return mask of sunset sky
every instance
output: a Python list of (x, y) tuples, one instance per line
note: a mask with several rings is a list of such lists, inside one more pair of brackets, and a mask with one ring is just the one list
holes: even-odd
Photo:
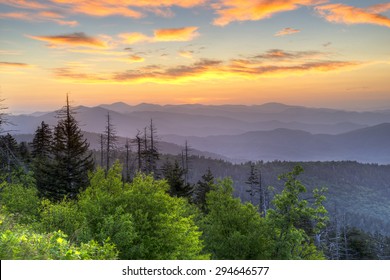
[(227, 0), (110, 0), (93, 1), (65, 0), (30, 1), (16, 0), (0, 0), (0, 93), (10, 111), (14, 113), (54, 110), (62, 106), (68, 92), (75, 104), (91, 106), (122, 101), (131, 104), (146, 103), (171, 104), (195, 103), (212, 104), (259, 104), (271, 102), (311, 106), (365, 110), (390, 108), (390, 2), (343, 0), (338, 1), (316, 0), (253, 0), (249, 1)]

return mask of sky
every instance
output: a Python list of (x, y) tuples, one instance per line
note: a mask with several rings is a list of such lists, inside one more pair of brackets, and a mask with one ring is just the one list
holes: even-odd
[(74, 104), (92, 106), (116, 102), (170, 104), (200, 103), (205, 104), (260, 104), (271, 102), (318, 107), (338, 108), (356, 110), (390, 109), (390, 2), (381, 1), (327, 0), (254, 0), (250, 1), (228, 0), (105, 0), (98, 1), (62, 0), (29, 1), (19, 0), (0, 0), (0, 95), (10, 112), (16, 113), (55, 110), (62, 106), (68, 92)]

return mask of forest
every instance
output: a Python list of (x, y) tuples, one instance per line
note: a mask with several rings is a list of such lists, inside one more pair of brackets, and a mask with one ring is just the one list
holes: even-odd
[[(4, 131), (0, 137), (0, 259), (235, 259), (299, 259), (303, 260), (322, 259), (390, 259), (390, 228), (388, 219), (390, 211), (386, 198), (389, 194), (389, 166), (351, 162), (252, 162), (238, 164), (191, 155), (190, 144), (186, 142), (180, 155), (164, 155), (159, 152), (157, 129), (152, 121), (122, 147), (118, 147), (115, 126), (108, 115), (104, 130), (100, 137), (100, 150), (92, 150), (84, 136), (69, 101), (58, 113), (58, 123), (53, 128), (43, 122), (36, 129), (32, 143), (18, 143), (12, 135)], [(7, 119), (3, 113), (0, 117), (0, 127)]]

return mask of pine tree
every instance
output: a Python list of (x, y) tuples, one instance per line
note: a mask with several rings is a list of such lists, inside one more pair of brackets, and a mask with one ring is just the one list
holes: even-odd
[(46, 196), (46, 190), (50, 182), (50, 174), (49, 168), (52, 163), (51, 148), (53, 138), (52, 134), (52, 130), (50, 129), (49, 125), (42, 121), (40, 126), (36, 129), (33, 140), (32, 144), (32, 151), (33, 161), (32, 166), (38, 190), (41, 196)]
[(188, 146), (188, 142), (186, 139), (184, 149), (182, 152), (182, 167), (184, 171), (184, 177), (185, 183), (188, 183), (189, 179), (189, 154), (191, 150), (189, 144)]
[(92, 170), (94, 165), (93, 161), (92, 154), (89, 150), (89, 143), (84, 138), (76, 120), (74, 117), (67, 96), (66, 104), (59, 114), (60, 119), (54, 130), (54, 134), (52, 148), (54, 162), (51, 168), (51, 182), (46, 191), (46, 195), (53, 200), (61, 200), (65, 196), (72, 199), (76, 197), (79, 192), (87, 187), (88, 183), (88, 172)]
[(246, 191), (248, 192), (250, 196), (250, 200), (253, 205), (254, 203), (254, 198), (258, 190), (259, 184), (259, 179), (257, 171), (254, 163), (251, 162), (250, 165), (250, 173), (248, 178), (246, 182), (245, 182), (249, 187), (250, 188)]
[(42, 121), (40, 126), (36, 129), (33, 140), (32, 145), (33, 150), (32, 151), (32, 156), (35, 158), (49, 158), (51, 153), (52, 135), (52, 131), (49, 126), (49, 125)]
[(194, 203), (198, 205), (200, 209), (204, 212), (206, 211), (206, 196), (210, 191), (214, 189), (214, 177), (212, 173), (211, 172), (210, 168), (208, 168), (206, 173), (202, 176), (202, 180), (199, 180), (195, 187), (194, 194)]
[(185, 197), (189, 198), (191, 197), (193, 192), (193, 188), (190, 184), (186, 183), (185, 182), (183, 176), (184, 176), (184, 172), (183, 167), (182, 169), (177, 161), (175, 161), (173, 165), (172, 163), (167, 161), (163, 166), (162, 168), (162, 172), (164, 177), (167, 181), (170, 187), (169, 193), (171, 196), (178, 197)]
[(6, 177), (8, 182), (11, 182), (12, 178), (12, 172), (18, 168), (18, 167), (23, 164), (20, 162), (19, 155), (18, 145), (17, 142), (13, 136), (8, 133), (5, 135), (0, 136), (0, 169), (1, 173), (4, 173)]

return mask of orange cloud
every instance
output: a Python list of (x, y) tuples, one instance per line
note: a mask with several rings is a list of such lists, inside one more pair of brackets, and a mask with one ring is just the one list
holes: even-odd
[(315, 51), (306, 51), (288, 52), (283, 50), (277, 49), (271, 49), (266, 52), (265, 53), (254, 56), (253, 59), (268, 60), (275, 62), (276, 61), (280, 61), (284, 62), (287, 61), (291, 61), (296, 62), (297, 60), (301, 61), (302, 60), (306, 60), (304, 61), (315, 59), (320, 59), (328, 54), (326, 53)]
[(154, 41), (160, 41), (164, 42), (169, 41), (190, 41), (199, 35), (197, 31), (198, 27), (184, 27), (182, 28), (160, 29), (154, 31)]
[(48, 18), (55, 18), (60, 19), (64, 18), (64, 16), (58, 13), (51, 11), (43, 11), (39, 13), (40, 16)]
[(289, 11), (297, 9), (301, 6), (309, 6), (321, 4), (329, 1), (326, 0), (256, 0), (252, 1), (230, 0), (221, 0), (213, 6), (219, 16), (219, 17), (214, 20), (213, 24), (220, 26), (224, 26), (234, 21), (246, 21), (250, 20), (252, 21), (265, 19), (270, 17), (277, 13)]
[(80, 13), (93, 16), (103, 16), (101, 17), (116, 15), (125, 16), (123, 17), (140, 18), (146, 15), (141, 11), (139, 9), (151, 12), (161, 16), (169, 16), (173, 15), (173, 12), (169, 10), (163, 10), (162, 7), (168, 8), (174, 6), (185, 8), (188, 8), (204, 4), (207, 0), (162, 0), (158, 1), (152, 0), (124, 0), (120, 1), (112, 0), (88, 1), (71, 0), (51, 0), (51, 2), (57, 4), (68, 7), (73, 13)]
[(122, 39), (122, 43), (127, 44), (135, 44), (145, 42), (151, 42), (152, 40), (152, 38), (145, 35), (141, 33), (135, 32), (131, 33), (124, 33), (117, 35)]
[(55, 77), (72, 82), (93, 83), (103, 82), (106, 81), (106, 77), (105, 79), (102, 75), (96, 74), (88, 74), (84, 72), (80, 72), (74, 70), (78, 67), (76, 67), (62, 67), (64, 68), (59, 68), (53, 69), (53, 73)]
[(380, 13), (385, 12), (389, 10), (390, 10), (390, 3), (382, 3), (384, 4), (379, 4), (368, 7), (367, 10), (372, 13)]
[(60, 25), (64, 25), (72, 27), (78, 26), (76, 25), (80, 24), (76, 21), (69, 21), (63, 20), (57, 19), (59, 20), (52, 20), (55, 22)]
[(117, 35), (122, 39), (122, 43), (129, 44), (133, 44), (147, 42), (161, 42), (184, 41), (190, 41), (199, 35), (197, 31), (198, 27), (184, 27), (182, 28), (160, 29), (154, 31), (154, 36), (148, 36), (141, 33), (136, 32), (130, 33), (124, 33)]
[(16, 68), (28, 68), (32, 66), (30, 65), (25, 63), (11, 62), (1, 62), (0, 60), (0, 66), (1, 68), (5, 67)]
[(390, 9), (390, 3), (371, 6), (364, 9), (350, 6), (342, 4), (331, 4), (327, 5), (319, 6), (315, 8), (319, 15), (325, 18), (327, 21), (332, 22), (348, 24), (373, 24), (378, 25), (385, 26), (390, 28), (390, 18), (383, 15), (379, 14), (379, 12), (384, 12)]
[(88, 54), (92, 54), (95, 55), (95, 54), (111, 56), (124, 56), (128, 54), (127, 52), (121, 51), (116, 51), (97, 49), (70, 49), (69, 52), (78, 53)]
[(61, 25), (65, 25), (69, 26), (74, 27), (78, 25), (78, 21), (71, 21), (63, 20), (61, 15), (51, 12), (30, 13), (24, 12), (11, 12), (9, 13), (0, 13), (0, 18), (4, 18), (21, 20), (28, 21), (51, 21)]
[(130, 8), (126, 5), (120, 5), (121, 1), (77, 1), (79, 0), (73, 1), (66, 1), (59, 0), (61, 1), (53, 1), (59, 3), (71, 4), (69, 7), (73, 13), (80, 13), (92, 16), (103, 17), (117, 15), (134, 18), (140, 18), (144, 15), (140, 12)]
[(43, 11), (38, 14), (38, 19), (52, 21), (58, 23), (56, 24), (71, 26), (69, 27), (74, 27), (78, 25), (78, 23), (79, 22), (75, 21), (64, 20), (64, 16), (62, 14), (51, 11)]
[(44, 9), (48, 8), (48, 4), (44, 4), (38, 1), (16, 0), (0, 0), (0, 4), (4, 4), (10, 6), (18, 8), (27, 9)]
[(178, 52), (180, 56), (185, 57), (183, 58), (188, 58), (192, 59), (193, 57), (194, 51), (188, 51), (182, 50)]
[(0, 13), (0, 18), (14, 19), (23, 20), (31, 20), (30, 14), (25, 12), (12, 12), (8, 13)]
[(246, 59), (235, 59), (226, 61), (203, 59), (189, 65), (179, 65), (172, 67), (167, 67), (156, 65), (150, 65), (121, 72), (109, 73), (89, 74), (84, 71), (77, 71), (76, 67), (59, 68), (54, 70), (54, 73), (57, 78), (79, 82), (112, 83), (142, 83), (146, 82), (159, 83), (170, 83), (174, 84), (192, 81), (205, 80), (211, 80), (237, 78), (248, 79), (256, 79), (264, 77), (287, 77), (297, 75), (302, 75), (308, 73), (315, 73), (344, 70), (352, 69), (362, 64), (354, 61), (341, 61), (312, 59), (307, 56), (308, 52), (296, 53), (293, 55), (286, 55), (293, 52), (280, 51), (282, 57), (289, 57), (289, 60), (284, 60), (276, 61), (271, 58), (267, 60), (262, 59), (268, 54), (261, 54), (252, 58)]
[(291, 28), (287, 27), (289, 28), (285, 28), (277, 32), (274, 36), (282, 36), (289, 35), (300, 32), (300, 30), (299, 29), (295, 29)]
[(145, 59), (144, 58), (137, 55), (131, 55), (128, 59), (128, 61), (132, 63), (137, 62), (143, 62)]
[(107, 42), (97, 38), (88, 36), (85, 33), (79, 32), (77, 33), (67, 34), (63, 35), (47, 36), (35, 36), (27, 35), (27, 37), (37, 40), (48, 42), (50, 46), (58, 46), (58, 45), (86, 47), (107, 48), (108, 46)]

